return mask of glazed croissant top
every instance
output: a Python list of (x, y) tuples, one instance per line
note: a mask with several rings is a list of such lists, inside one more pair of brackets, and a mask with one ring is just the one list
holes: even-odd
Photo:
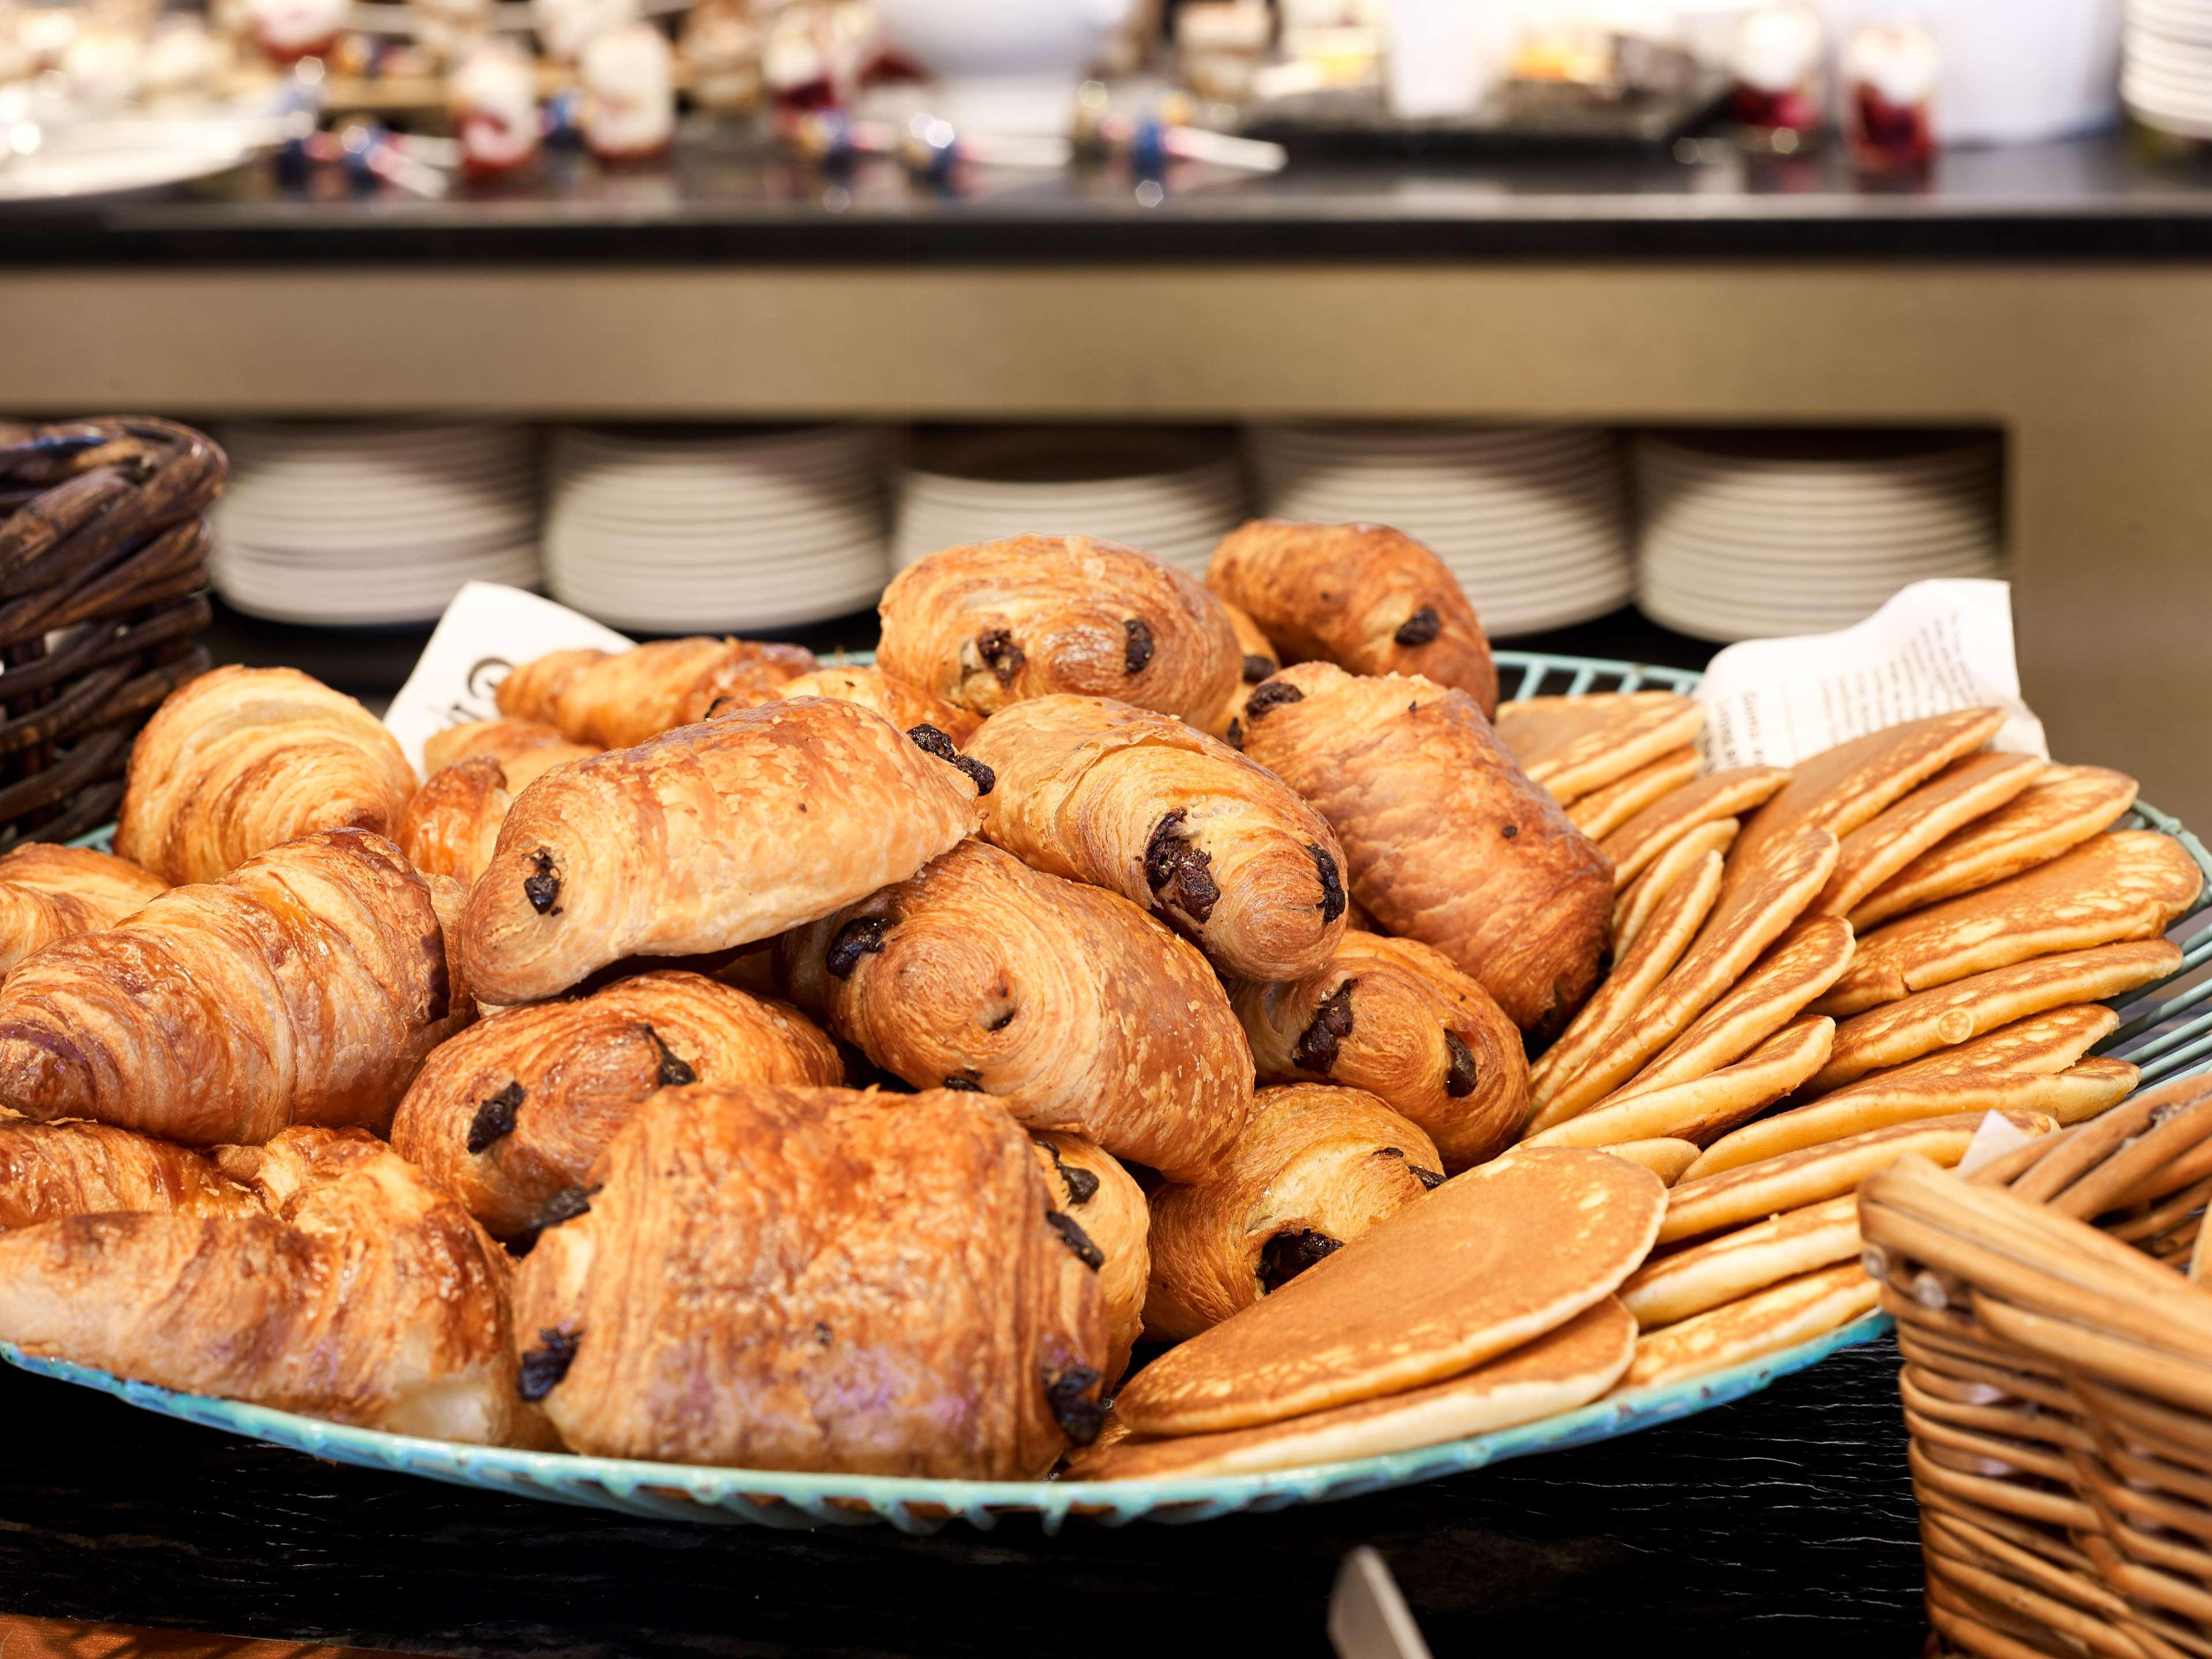
[(504, 718), (469, 722), (434, 733), (424, 741), (425, 775), (433, 779), (439, 771), (476, 756), (486, 757), (501, 763), (509, 790), (518, 793), (552, 766), (589, 757), (599, 750), (567, 740), (555, 726), (544, 721)]
[(502, 764), (489, 755), (477, 754), (433, 773), (404, 811), (394, 838), (417, 870), (452, 878), (466, 885), (472, 883), (491, 860), (500, 828), (514, 800)]
[(0, 1115), (0, 1230), (25, 1227), (70, 1215), (137, 1211), (205, 1216), (254, 1214), (262, 1212), (262, 1202), (252, 1191), (222, 1175), (207, 1154), (108, 1125), (80, 1121), (45, 1123), (10, 1115)]
[(293, 669), (225, 666), (196, 678), (169, 695), (141, 732), (133, 747), (114, 842), (116, 852), (171, 884), (212, 882), (262, 851), (317, 830), (351, 825), (390, 836), (417, 781), (397, 741), (359, 702)]
[(702, 1085), (660, 1091), (644, 1103), (606, 1150), (586, 1211), (546, 1231), (516, 1275), (515, 1310), (525, 1395), (538, 1398), (569, 1448), (590, 1454), (750, 1468), (975, 1479), (1036, 1478), (1049, 1469), (1073, 1430), (1087, 1440), (1103, 1415), (1097, 1400), (1107, 1346), (1091, 1245), (1079, 1226), (1054, 1208), (1029, 1139), (992, 1103), (940, 1090), (900, 1096), (842, 1090)]
[(919, 687), (895, 678), (876, 668), (863, 666), (840, 666), (818, 669), (786, 682), (776, 692), (780, 697), (822, 696), (855, 702), (877, 711), (902, 732), (927, 723), (946, 734), (956, 745), (965, 745), (981, 723), (979, 717)]
[(455, 1194), (494, 1236), (508, 1239), (526, 1235), (563, 1196), (582, 1188), (595, 1159), (641, 1101), (660, 1088), (697, 1082), (829, 1085), (842, 1081), (844, 1064), (832, 1040), (787, 1004), (762, 1000), (695, 973), (666, 970), (621, 980), (589, 996), (501, 1011), (444, 1044), (430, 1057), (399, 1107), (392, 1127), (392, 1146)]
[(84, 1213), (0, 1235), (0, 1337), (35, 1352), (191, 1393), (229, 1397), (388, 1431), (494, 1444), (515, 1437), (519, 1414), (502, 1255), (453, 1200), (369, 1135), (295, 1128), (265, 1148), (225, 1150), (224, 1173), (258, 1194), (265, 1213)]
[(1521, 1035), (1486, 992), (1439, 952), (1417, 941), (1348, 931), (1330, 958), (1314, 973), (1289, 982), (1237, 981), (1229, 988), (1263, 1082), (1328, 1081), (1370, 1092), (1418, 1126), (1434, 1141), (1448, 1174), (1493, 1157), (1516, 1137), (1529, 1107), (1529, 1070)]
[(588, 649), (556, 652), (515, 666), (496, 692), (496, 703), (503, 715), (550, 723), (571, 741), (600, 749), (631, 747), (665, 731), (707, 719), (718, 707), (750, 708), (775, 696), (781, 684), (817, 666), (811, 653), (797, 646), (705, 637), (654, 641), (614, 653)]
[(1247, 523), (1218, 544), (1207, 571), (1206, 585), (1222, 599), (1246, 611), (1289, 662), (1324, 659), (1362, 675), (1414, 674), (1473, 697), (1486, 718), (1496, 712), (1498, 684), (1486, 637), (1457, 580), (1429, 548), (1395, 530), (1376, 525), (1323, 525), (1261, 519)]
[(389, 840), (349, 828), (312, 834), (248, 860), (220, 883), (170, 889), (115, 927), (59, 941), (22, 962), (0, 988), (0, 1103), (36, 1119), (89, 1118), (194, 1145), (259, 1142), (292, 1124), (384, 1126), (425, 1055), (474, 1015), (464, 980), (453, 969), (440, 913), (458, 914), (456, 884), (416, 872)]
[(773, 702), (554, 770), (522, 793), (506, 816), (493, 860), (469, 895), (462, 949), (479, 996), (498, 1005), (539, 1000), (574, 985), (597, 969), (630, 955), (679, 956), (722, 951), (812, 920), (911, 873), (977, 826), (976, 781), (858, 704), (826, 698)]
[(110, 926), (131, 915), (166, 888), (167, 884), (125, 860), (89, 849), (30, 842), (18, 846), (0, 859), (0, 975), (35, 951), (60, 939)]
[(878, 665), (887, 673), (984, 716), (1028, 698), (1060, 691), (1103, 696), (1203, 722), (1222, 706), (1237, 682), (1241, 655), (1234, 629), (1218, 602), (1189, 575), (1116, 543), (1081, 537), (1030, 536), (937, 552), (899, 572), (882, 597)]
[(996, 787), (984, 800), (984, 836), (1040, 870), (1115, 890), (1194, 941), (1224, 973), (1265, 981), (1293, 978), (1320, 967), (1344, 934), (1346, 902), (1342, 853), (1326, 822), (1277, 777), (1222, 743), (1171, 717), (1102, 698), (1060, 695), (1020, 702), (990, 718), (969, 746), (971, 756), (993, 769)]
[(1218, 982), (1198, 951), (1115, 894), (1033, 871), (999, 849), (971, 840), (932, 862), (915, 876), (777, 942), (779, 974), (793, 998), (889, 1073), (916, 1085), (976, 1091), (994, 1097), (1028, 1127), (1081, 1134), (1117, 1156), (1184, 1176), (1210, 1169), (1241, 1131), (1252, 1095), (1251, 1056)]
[(1547, 793), (1527, 779), (1468, 696), (1402, 676), (1358, 678), (1326, 663), (1291, 667), (1256, 689), (1246, 709), (1246, 751), (1310, 800), (1335, 830), (1346, 853), (1353, 896), (1391, 934), (1428, 943), (1480, 983), (1522, 1030), (1556, 1030), (1590, 994), (1606, 947), (1613, 897), (1610, 862)]

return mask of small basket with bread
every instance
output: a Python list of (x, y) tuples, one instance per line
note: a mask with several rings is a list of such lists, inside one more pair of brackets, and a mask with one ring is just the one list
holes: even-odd
[(873, 662), (822, 665), (794, 647), (707, 638), (530, 654), (483, 713), (409, 754), (364, 710), (295, 670), (216, 670), (172, 695), (136, 744), (111, 854), (78, 853), (121, 898), (23, 934), (0, 1005), (0, 1357), (198, 1421), (346, 1460), (641, 1513), (775, 1522), (1191, 1518), (1366, 1491), (1630, 1430), (1731, 1398), (1879, 1328), (1851, 1194), (1903, 1153), (1955, 1165), (1987, 1122), (2038, 1143), (2197, 1060), (2200, 994), (2157, 994), (2191, 963), (2206, 860), (2114, 774), (1990, 751), (1996, 709), (1943, 709), (1789, 765), (1706, 769), (1687, 675), (1491, 653), (1472, 607), (1433, 554), (1392, 530), (1258, 523), (1224, 543), (1206, 584), (1111, 542), (1036, 536), (932, 555), (890, 584)]

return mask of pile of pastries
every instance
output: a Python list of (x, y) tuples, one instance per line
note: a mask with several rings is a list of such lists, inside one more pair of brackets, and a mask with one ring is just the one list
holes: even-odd
[(1738, 1362), (1869, 1309), (1850, 1192), (1905, 1151), (1956, 1164), (1991, 1111), (2018, 1137), (2097, 1114), (2134, 1088), (2134, 1068), (2087, 1053), (2115, 1024), (2105, 1001), (2174, 971), (2166, 928), (2198, 900), (2199, 872), (2175, 840), (2122, 829), (2131, 780), (1986, 750), (2000, 717), (1975, 708), (1882, 731), (1796, 766), (1703, 772), (1698, 704), (1663, 692), (1497, 702), (1497, 674), (1476, 613), (1429, 550), (1387, 528), (1257, 522), (1227, 538), (1203, 582), (1111, 542), (1040, 536), (942, 551), (902, 571), (884, 596), (875, 666), (824, 666), (797, 647), (701, 637), (526, 661), (499, 688), (500, 717), (440, 733), (424, 780), (360, 705), (294, 670), (219, 669), (172, 695), (137, 743), (112, 854), (26, 845), (0, 862), (0, 1340), (146, 1381), (412, 1435), (732, 1467), (995, 1479), (1250, 1470), (1432, 1443)]

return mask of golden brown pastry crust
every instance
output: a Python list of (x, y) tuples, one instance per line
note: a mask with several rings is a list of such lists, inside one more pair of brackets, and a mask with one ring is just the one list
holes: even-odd
[(1217, 599), (1190, 576), (1121, 544), (1081, 537), (1028, 536), (935, 553), (900, 572), (883, 594), (878, 665), (885, 672), (983, 716), (1028, 698), (1060, 691), (1109, 697), (1204, 723), (1224, 705), (1238, 680), (1241, 655), (1235, 630)]
[(18, 967), (0, 991), (0, 1103), (37, 1119), (89, 1118), (194, 1145), (260, 1142), (294, 1123), (383, 1128), (425, 1056), (474, 1015), (464, 979), (453, 970), (433, 878), (416, 873), (392, 842), (349, 828), (310, 835), (247, 861), (220, 883), (171, 889), (116, 927), (60, 941)]
[(1031, 870), (1000, 850), (971, 840), (929, 864), (915, 877), (778, 941), (778, 975), (794, 999), (888, 1072), (916, 1085), (975, 1089), (992, 1097), (1030, 1128), (1082, 1134), (1120, 1158), (1182, 1176), (1205, 1172), (1225, 1153), (1243, 1129), (1252, 1096), (1252, 1059), (1219, 982), (1197, 951), (1117, 896)]
[(1249, 1124), (1221, 1174), (1200, 1185), (1162, 1185), (1151, 1194), (1152, 1274), (1144, 1322), (1152, 1340), (1180, 1340), (1194, 1335), (1255, 1302), (1443, 1181), (1437, 1149), (1420, 1129), (1364, 1090), (1300, 1083), (1260, 1091)]
[(641, 1102), (660, 1088), (696, 1082), (830, 1085), (842, 1081), (844, 1065), (832, 1040), (787, 1004), (761, 1000), (697, 974), (675, 970), (623, 980), (586, 997), (502, 1011), (441, 1046), (427, 1062), (394, 1115), (391, 1139), (395, 1149), (450, 1189), (495, 1237), (526, 1236), (561, 1195), (584, 1186), (594, 1161)]
[(502, 683), (495, 696), (501, 714), (554, 724), (568, 740), (601, 749), (631, 747), (666, 731), (704, 720), (720, 708), (751, 708), (775, 697), (782, 684), (817, 666), (811, 653), (798, 646), (704, 636), (651, 642), (625, 652), (563, 651), (517, 666)]
[(360, 703), (294, 669), (225, 666), (202, 676), (169, 695), (134, 743), (114, 842), (116, 853), (171, 884), (213, 882), (260, 852), (318, 830), (350, 826), (392, 836), (418, 780), (396, 741)]
[(1063, 1421), (1095, 1433), (1107, 1342), (1091, 1247), (1078, 1225), (1057, 1212), (1029, 1139), (992, 1103), (942, 1090), (897, 1097), (836, 1090), (703, 1085), (661, 1091), (645, 1103), (606, 1150), (587, 1211), (545, 1232), (517, 1274), (515, 1312), (526, 1392), (544, 1392), (544, 1408), (569, 1448), (583, 1453), (738, 1467), (977, 1479), (1036, 1478), (1049, 1468), (1066, 1441)]
[(1479, 981), (1523, 1031), (1556, 1032), (1591, 992), (1606, 945), (1612, 900), (1612, 871), (1601, 849), (1573, 826), (1559, 804), (1524, 776), (1468, 696), (1413, 678), (1358, 678), (1324, 662), (1291, 666), (1258, 689), (1247, 709), (1246, 751), (1310, 801), (1335, 830), (1346, 853), (1352, 895), (1394, 935), (1426, 942)]
[(224, 1173), (258, 1192), (268, 1212), (220, 1216), (148, 1212), (77, 1215), (0, 1236), (0, 1339), (113, 1373), (201, 1395), (225, 1396), (385, 1431), (494, 1444), (514, 1437), (520, 1418), (507, 1310), (505, 1257), (450, 1196), (368, 1134), (294, 1128), (267, 1147), (225, 1149)]
[(1057, 1207), (1072, 1218), (1103, 1256), (1097, 1280), (1108, 1332), (1109, 1354), (1104, 1371), (1109, 1390), (1127, 1370), (1133, 1348), (1141, 1332), (1150, 1273), (1149, 1233), (1150, 1212), (1143, 1188), (1110, 1154), (1080, 1136), (1038, 1131), (1031, 1137)]
[(1206, 583), (1218, 596), (1245, 611), (1291, 662), (1324, 659), (1361, 675), (1414, 674), (1473, 697), (1486, 719), (1497, 709), (1498, 684), (1486, 637), (1456, 578), (1429, 549), (1396, 530), (1376, 525), (1328, 525), (1259, 519), (1247, 523), (1220, 543), (1209, 566)]
[(1224, 600), (1221, 603), (1237, 634), (1243, 656), (1238, 682), (1226, 702), (1204, 727), (1209, 733), (1241, 750), (1243, 741), (1242, 712), (1253, 688), (1282, 667), (1280, 653), (1249, 615), (1239, 607)]
[(1323, 818), (1273, 774), (1217, 740), (1171, 717), (1102, 698), (1053, 695), (1024, 702), (991, 717), (969, 746), (972, 757), (992, 769), (996, 786), (983, 801), (985, 836), (1040, 870), (1115, 890), (1194, 941), (1224, 973), (1261, 980), (1291, 979), (1318, 969), (1344, 934), (1346, 905), (1342, 851)]
[(1520, 1033), (1480, 985), (1431, 948), (1416, 942), (1349, 932), (1322, 968), (1289, 982), (1232, 981), (1231, 1000), (1244, 1027), (1261, 1079), (1267, 1083), (1330, 1082), (1374, 1094), (1431, 1137), (1448, 1174), (1486, 1160), (1515, 1139), (1529, 1109), (1529, 1069)]
[(125, 1212), (156, 1212), (196, 1216), (246, 1215), (260, 1213), (263, 1206), (252, 1192), (220, 1173), (212, 1159), (200, 1152), (112, 1126), (81, 1121), (44, 1123), (9, 1115), (0, 1116), (0, 1230), (25, 1227), (70, 1215)]
[(822, 668), (787, 681), (776, 690), (780, 697), (822, 696), (855, 702), (877, 711), (903, 732), (925, 723), (945, 733), (957, 745), (964, 747), (981, 722), (976, 715), (920, 688), (894, 678), (874, 667), (847, 665)]
[(491, 860), (500, 827), (514, 801), (501, 763), (488, 755), (477, 755), (434, 772), (404, 811), (395, 839), (416, 869), (471, 884)]
[(424, 770), (428, 777), (472, 757), (486, 756), (501, 763), (511, 793), (519, 793), (550, 767), (600, 752), (592, 747), (568, 741), (556, 726), (540, 720), (504, 718), (465, 723), (433, 734), (424, 742)]
[(471, 979), (484, 1000), (503, 1005), (545, 998), (577, 983), (595, 969), (631, 955), (680, 956), (721, 951), (811, 921), (915, 871), (977, 827), (975, 780), (921, 749), (874, 712), (845, 701), (807, 699), (773, 702), (549, 773), (514, 803), (501, 829), (494, 860), (471, 892), (462, 942)]
[(91, 849), (30, 842), (18, 846), (0, 859), (0, 976), (33, 952), (63, 938), (112, 926), (132, 914), (167, 887), (166, 882), (125, 860)]

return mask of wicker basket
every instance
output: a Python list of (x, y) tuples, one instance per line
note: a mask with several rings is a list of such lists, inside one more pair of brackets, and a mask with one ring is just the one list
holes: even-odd
[(160, 419), (115, 418), (30, 428), (0, 424), (0, 850), (22, 839), (68, 840), (112, 818), (135, 732), (171, 690), (208, 669), (209, 655), (192, 638), (209, 623), (206, 512), (228, 473), (223, 453), (201, 433)]
[(1965, 1179), (1911, 1158), (1868, 1181), (1859, 1195), (1867, 1263), (1897, 1324), (1912, 1480), (1920, 1509), (1932, 1651), (2014, 1659), (2031, 1655), (2149, 1659), (2212, 1655), (2212, 1241), (2201, 1231), (2212, 1182), (2212, 1079), (2198, 1076), (2146, 1092), (2102, 1116), (1996, 1159)]

